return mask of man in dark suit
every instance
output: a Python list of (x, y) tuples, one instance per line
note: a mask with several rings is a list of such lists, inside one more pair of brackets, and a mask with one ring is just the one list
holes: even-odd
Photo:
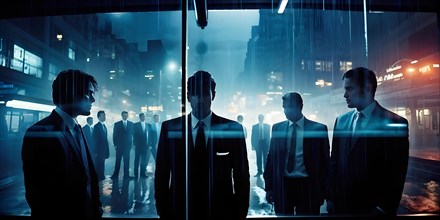
[[(248, 213), (250, 194), (249, 167), (243, 129), (239, 123), (219, 116), (211, 111), (211, 104), (216, 95), (215, 88), (216, 84), (210, 73), (203, 71), (198, 71), (188, 79), (188, 88), (187, 97), (192, 109), (190, 115), (169, 120), (163, 122), (158, 147), (155, 177), (155, 194), (157, 211), (161, 219), (245, 219)], [(184, 136), (187, 132), (188, 136)]]
[(150, 153), (150, 149), (152, 145), (152, 130), (150, 124), (146, 123), (145, 118), (145, 114), (140, 112), (139, 117), (139, 122), (134, 123), (134, 129), (133, 138), (135, 149), (134, 172), (136, 179), (139, 175), (140, 170), (140, 177), (145, 178), (146, 176), (147, 159), (147, 155)]
[(383, 214), (388, 215), (395, 215), (400, 202), (407, 170), (409, 149), (408, 130), (408, 120), (382, 107), (374, 98), (377, 86), (376, 76), (373, 71), (360, 67), (347, 71), (342, 77), (344, 84), (344, 97), (349, 108), (357, 108), (352, 111), (337, 117), (334, 127), (327, 197), (327, 209), (330, 214), (371, 215)]
[(97, 117), (99, 121), (94, 125), (93, 139), (94, 139), (95, 146), (95, 150), (94, 154), (96, 159), (95, 167), (98, 175), (98, 179), (101, 181), (105, 179), (105, 160), (109, 158), (109, 150), (108, 135), (107, 128), (105, 124), (106, 119), (106, 115), (105, 111), (102, 110), (97, 112)]
[(239, 122), (243, 127), (245, 138), (246, 140), (247, 136), (247, 129), (245, 125), (243, 124), (244, 118), (244, 116), (242, 115), (238, 115), (237, 118), (237, 122)]
[(116, 152), (115, 167), (113, 174), (111, 177), (113, 179), (118, 179), (121, 164), (121, 160), (125, 161), (124, 162), (123, 168), (124, 174), (124, 178), (130, 178), (129, 172), (130, 156), (130, 152), (132, 148), (133, 142), (133, 137), (134, 123), (128, 120), (128, 111), (122, 111), (121, 114), (122, 120), (114, 123), (113, 134), (113, 141)]
[(150, 149), (151, 154), (147, 154), (147, 160), (146, 158), (147, 163), (147, 165), (150, 159), (150, 155), (152, 156), (155, 161), (156, 159), (157, 151), (157, 147), (160, 133), (161, 129), (161, 125), (160, 118), (159, 114), (154, 114), (153, 117), (153, 123), (151, 124), (152, 132), (152, 137), (151, 142), (152, 140), (152, 144), (151, 151)]
[(284, 112), (287, 120), (274, 124), (272, 128), (272, 137), (265, 170), (264, 175), (266, 195), (267, 201), (274, 204), (275, 214), (288, 215), (320, 215), (320, 207), (324, 202), (325, 190), (330, 153), (328, 130), (326, 125), (308, 119), (302, 114), (303, 102), (301, 95), (296, 92), (290, 92), (282, 96)]
[(83, 126), (82, 129), (89, 148), (89, 152), (91, 153), (92, 159), (94, 163), (94, 164), (96, 168), (96, 163), (94, 155), (95, 148), (94, 150), (93, 130), (93, 117), (90, 116), (86, 118), (86, 125)]
[(99, 199), (99, 184), (91, 156), (81, 128), (76, 119), (77, 115), (90, 115), (91, 105), (95, 101), (94, 94), (97, 89), (97, 83), (94, 77), (79, 70), (66, 70), (59, 73), (52, 85), (52, 93), (53, 101), (56, 107), (49, 116), (39, 121), (27, 130), (24, 137), (22, 149), (22, 155), (24, 179), (26, 194), (26, 199), (30, 207), (32, 219), (43, 219), (58, 218), (68, 215), (68, 219), (101, 219), (102, 213), (101, 203)]
[(251, 142), (252, 148), (256, 153), (257, 172), (255, 176), (256, 177), (260, 176), (262, 174), (265, 167), (266, 159), (266, 157), (268, 153), (270, 141), (270, 125), (266, 123), (264, 123), (264, 115), (259, 113), (258, 118), (259, 123), (256, 124), (252, 126)]

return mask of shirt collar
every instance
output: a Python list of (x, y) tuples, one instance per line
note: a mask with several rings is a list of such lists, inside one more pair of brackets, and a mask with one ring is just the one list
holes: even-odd
[[(204, 124), (206, 126), (204, 127), (209, 129), (211, 124), (212, 112), (210, 114), (200, 121), (202, 121)], [(195, 129), (199, 121), (199, 119), (197, 119), (191, 112), (191, 125), (193, 129)]]
[[(369, 118), (377, 104), (376, 100), (374, 100), (374, 101), (361, 111), (360, 111), (364, 116), (365, 118)], [(360, 112), (356, 110), (356, 113)]]
[(300, 128), (303, 128), (304, 126), (304, 116), (302, 116), (299, 120), (295, 122), (293, 122), (289, 120), (289, 127), (294, 123)]
[(60, 108), (58, 107), (56, 107), (55, 110), (60, 116), (65, 123), (67, 125), (69, 129), (73, 129), (76, 124), (78, 124), (78, 121), (77, 123), (76, 118), (74, 118), (69, 115)]

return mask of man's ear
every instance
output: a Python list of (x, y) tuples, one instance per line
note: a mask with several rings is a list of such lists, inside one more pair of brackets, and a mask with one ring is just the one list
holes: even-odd
[(214, 99), (216, 94), (215, 90), (212, 94), (212, 102)]

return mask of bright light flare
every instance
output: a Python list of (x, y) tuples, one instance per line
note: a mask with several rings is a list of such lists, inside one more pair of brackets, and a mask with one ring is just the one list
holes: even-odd
[(278, 14), (282, 14), (283, 13), (288, 2), (288, 0), (281, 0), (281, 2), (278, 10)]
[(54, 105), (49, 105), (36, 103), (18, 100), (12, 100), (6, 102), (6, 106), (9, 107), (21, 109), (32, 110), (43, 111), (47, 112), (51, 112), (55, 107)]

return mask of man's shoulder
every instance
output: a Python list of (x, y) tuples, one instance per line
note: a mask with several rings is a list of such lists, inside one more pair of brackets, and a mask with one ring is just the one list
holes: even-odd
[(379, 113), (378, 115), (384, 119), (383, 121), (385, 122), (398, 123), (408, 124), (408, 120), (405, 118), (385, 108), (380, 105), (378, 105), (378, 109)]
[(351, 111), (346, 112), (342, 114), (337, 117), (337, 120), (344, 120), (348, 118), (350, 118), (350, 117), (353, 113), (355, 110), (351, 110)]
[[(58, 124), (63, 123), (62, 119), (57, 115), (56, 115), (53, 113), (48, 116), (38, 121), (29, 127), (27, 130), (37, 131), (54, 130), (52, 129), (58, 125)], [(56, 118), (56, 116), (57, 116), (60, 118)]]
[(280, 126), (284, 126), (287, 122), (288, 124), (288, 120), (283, 120), (285, 121), (278, 122), (273, 124), (272, 127), (274, 129), (276, 129), (280, 127)]
[(320, 122), (315, 121), (305, 118), (305, 125), (306, 129), (309, 128), (312, 130), (320, 130), (327, 129), (327, 125), (324, 124)]
[(168, 128), (176, 127), (180, 127), (180, 129), (183, 122), (184, 118), (185, 117), (178, 117), (170, 119), (164, 121), (161, 123), (161, 127)]
[(240, 123), (236, 121), (220, 116), (213, 114), (212, 117), (211, 122), (211, 126), (219, 126), (233, 128), (240, 128), (242, 127)]

